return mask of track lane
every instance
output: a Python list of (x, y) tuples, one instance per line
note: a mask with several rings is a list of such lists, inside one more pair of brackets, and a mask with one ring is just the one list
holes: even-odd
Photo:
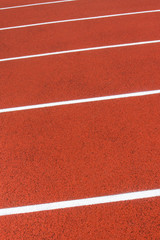
[(102, 19), (87, 21), (77, 22), (63, 23), (50, 25), (40, 26), (32, 28), (28, 28), (9, 30), (1, 32), (1, 45), (0, 58), (3, 59), (4, 58), (15, 57), (58, 51), (82, 48), (110, 45), (125, 43), (140, 42), (145, 41), (156, 40), (160, 39), (159, 25), (160, 19), (160, 13), (150, 13), (148, 14), (137, 15), (131, 16), (125, 16), (114, 18)]
[(78, 99), (96, 97), (142, 91), (155, 90), (160, 88), (159, 81), (160, 70), (159, 67), (160, 58), (159, 49), (159, 45), (148, 45), (102, 50), (91, 52), (84, 52), (64, 55), (60, 55), (34, 59), (29, 59), (10, 62), (1, 62), (1, 68), (0, 95), (0, 109), (5, 108), (28, 105)]
[[(40, 6), (29, 8), (13, 9), (11, 10), (1, 11), (1, 23), (0, 27), (6, 27), (15, 25), (19, 25), (40, 22), (66, 19), (75, 18), (93, 16), (99, 15), (112, 14), (127, 12), (140, 11), (149, 10), (160, 9), (160, 4), (159, 0), (154, 1), (148, 0), (136, 0), (132, 3), (130, 0), (122, 1), (117, 0), (113, 1), (100, 0), (94, 0), (94, 2), (91, 0), (76, 0), (78, 1), (68, 3), (64, 3), (46, 6)], [(2, 4), (1, 2), (1, 6), (3, 6)]]
[(10, 7), (19, 6), (34, 4), (43, 3), (53, 2), (57, 2), (61, 0), (15, 0), (11, 2), (10, 0), (1, 0), (0, 4), (0, 8)]
[(47, 22), (43, 22), (31, 24), (15, 26), (8, 27), (2, 28), (0, 28), (0, 31), (12, 30), (15, 29), (27, 28), (40, 26), (47, 25), (62, 23), (74, 22), (81, 21), (85, 21), (97, 19), (101, 19), (117, 17), (124, 16), (138, 15), (142, 14), (155, 13), (159, 13), (160, 11), (160, 9), (156, 9), (158, 10), (150, 10), (146, 11), (132, 12), (127, 13), (113, 14), (97, 16), (87, 17), (79, 18), (75, 18), (63, 20), (53, 21)]
[[(75, 178), (77, 169), (75, 163), (74, 164), (73, 189), (67, 181), (63, 186), (69, 186), (69, 192), (65, 191), (64, 195), (58, 192), (58, 188), (64, 180), (70, 178), (69, 171), (64, 176), (65, 179), (60, 180), (60, 184), (56, 187), (50, 184), (51, 177), (46, 172), (42, 172), (45, 174), (40, 175), (40, 173), (37, 174), (37, 169), (41, 168), (46, 167), (46, 162), (40, 161), (40, 165), (38, 165), (39, 155), (39, 149), (42, 145), (41, 151), (43, 160), (45, 159), (45, 156), (49, 154), (52, 159), (53, 156), (50, 151), (49, 147), (53, 146), (51, 142), (53, 139), (53, 135), (59, 136), (58, 139), (60, 139), (56, 151), (54, 148), (54, 153), (61, 157), (61, 161), (64, 157), (63, 154), (68, 153), (68, 156), (73, 156), (69, 147), (69, 151), (65, 148), (62, 152), (62, 156), (60, 152), (63, 146), (62, 134), (65, 134), (66, 138), (66, 143), (69, 138), (66, 134), (71, 134), (73, 137), (72, 132), (73, 130), (77, 131), (76, 124), (77, 119), (80, 115), (80, 120), (78, 120), (79, 125), (81, 124), (78, 128), (78, 133), (74, 140), (79, 138), (79, 136), (83, 136), (82, 140), (89, 139), (93, 140), (95, 136), (97, 136), (95, 142), (91, 142), (91, 147), (88, 141), (86, 148), (85, 149), (85, 144), (81, 145), (84, 153), (87, 148), (93, 151), (91, 155), (97, 150), (95, 144), (98, 138), (98, 153), (97, 157), (102, 156), (100, 152), (102, 149), (102, 152), (106, 144), (108, 149), (112, 148), (108, 141), (116, 144), (117, 148), (109, 151), (109, 155), (112, 152), (110, 161), (114, 155), (117, 156), (116, 151), (121, 149), (123, 153), (122, 155), (125, 159), (125, 153), (127, 153), (127, 159), (134, 157), (142, 159), (142, 163), (139, 163), (136, 159), (136, 164), (134, 167), (132, 161), (130, 161), (131, 166), (129, 166), (126, 160), (118, 159), (123, 163), (118, 165), (120, 169), (122, 166), (126, 166), (129, 168), (124, 172), (127, 174), (126, 183), (129, 183), (129, 187), (124, 185), (124, 179), (122, 179), (122, 174), (119, 170), (121, 183), (116, 185), (113, 181), (114, 189), (114, 190), (119, 191), (118, 186), (125, 190), (132, 189), (136, 186), (140, 189), (145, 188), (142, 186), (155, 187), (159, 187), (159, 173), (157, 173), (158, 165), (158, 161), (154, 159), (159, 156), (159, 122), (158, 123), (159, 115), (158, 111), (159, 101), (159, 96), (154, 96), (151, 101), (149, 97), (145, 98), (147, 101), (136, 100), (132, 99), (130, 103), (127, 102), (127, 109), (126, 109), (126, 104), (123, 100), (123, 106), (118, 104), (118, 108), (119, 107), (117, 120), (115, 121), (116, 116), (112, 117), (109, 116), (113, 114), (112, 111), (117, 111), (117, 106), (111, 104), (111, 108), (107, 108), (106, 115), (108, 112), (109, 117), (104, 116), (104, 113), (100, 116), (104, 109), (105, 108), (101, 108), (101, 111), (96, 108), (91, 107), (90, 115), (88, 114), (88, 110), (82, 110), (82, 114), (77, 112), (70, 116), (71, 111), (66, 111), (65, 113), (51, 114), (45, 110), (44, 113), (37, 111), (31, 114), (29, 118), (27, 114), (22, 116), (13, 114), (13, 118), (5, 117), (8, 115), (2, 117), (0, 121), (0, 126), (2, 122), (4, 127), (1, 135), (3, 140), (2, 151), (2, 157), (5, 156), (5, 163), (3, 166), (1, 177), (1, 183), (0, 188), (4, 191), (1, 191), (3, 195), (2, 204), (20, 204), (17, 199), (18, 196), (21, 199), (27, 195), (28, 187), (35, 192), (35, 198), (29, 194), (29, 195), (25, 201), (31, 202), (31, 201), (36, 199), (38, 202), (40, 199), (37, 195), (39, 192), (43, 199), (43, 193), (45, 194), (47, 191), (47, 195), (44, 201), (48, 201), (49, 197), (50, 197), (48, 191), (53, 190), (57, 190), (55, 198), (64, 197), (71, 197), (70, 192), (74, 193), (75, 198), (76, 197), (75, 188), (77, 179)], [(82, 236), (84, 240), (85, 239), (96, 239), (101, 237), (101, 239), (106, 239), (106, 235), (108, 239), (117, 239), (121, 238), (123, 239), (132, 237), (136, 239), (140, 238), (144, 238), (149, 240), (152, 238), (158, 239), (159, 235), (159, 227), (158, 225), (159, 221), (158, 217), (159, 209), (159, 199), (151, 199), (149, 200), (137, 201), (133, 203), (129, 202), (123, 204), (109, 205), (104, 205), (97, 207), (82, 208), (71, 210), (64, 211), (60, 211), (44, 213), (23, 216), (9, 217), (5, 217), (1, 218), (0, 227), (2, 229), (1, 236), (2, 240), (11, 239), (11, 240), (16, 239), (22, 238), (31, 239), (53, 238), (60, 239), (76, 239), (78, 235), (80, 239)], [(45, 69), (46, 71), (46, 66), (49, 63), (50, 72), (46, 74), (51, 73), (49, 81), (49, 85), (53, 86), (51, 82), (52, 77), (51, 65), (53, 66), (53, 62), (51, 63), (49, 58), (49, 61), (45, 61), (45, 66), (42, 67), (41, 62), (39, 62), (43, 70), (39, 72), (37, 77), (33, 76), (30, 87), (27, 82), (23, 83), (23, 79), (27, 79), (28, 76), (32, 76), (32, 74), (36, 69), (32, 70), (38, 63), (32, 67), (31, 65), (36, 62), (24, 63), (16, 65), (12, 63), (4, 66), (2, 63), (3, 70), (2, 73), (2, 86), (1, 93), (2, 91), (0, 102), (6, 106), (11, 105), (18, 104), (22, 102), (33, 101), (39, 101), (39, 95), (41, 100), (52, 98), (62, 99), (64, 97), (68, 98), (70, 91), (72, 92), (73, 96), (82, 96), (77, 86), (76, 90), (67, 88), (60, 93), (60, 84), (58, 89), (57, 87), (54, 96), (53, 95), (54, 87), (50, 89), (46, 87), (43, 93), (42, 89), (45, 87), (42, 82), (43, 87), (42, 88), (39, 86), (38, 77), (44, 74)], [(154, 89), (158, 87), (158, 78), (159, 74), (157, 62), (159, 60), (157, 56), (159, 51), (151, 47), (151, 55), (152, 63), (145, 59), (146, 65), (142, 65), (143, 58), (141, 57), (139, 61), (137, 59), (137, 64), (141, 63), (138, 69), (138, 75), (136, 71), (136, 66), (135, 62), (130, 62), (129, 55), (126, 60), (128, 59), (127, 70), (130, 74), (131, 78), (130, 80), (126, 82), (126, 71), (123, 65), (119, 64), (115, 71), (118, 77), (118, 72), (122, 73), (119, 76), (124, 80), (123, 85), (118, 89), (119, 85), (118, 78), (114, 86), (108, 85), (108, 89), (105, 81), (105, 88), (108, 92), (113, 91), (113, 93), (123, 90), (135, 89), (142, 90), (142, 88), (148, 90), (148, 86)], [(80, 186), (80, 192), (83, 196), (83, 191), (85, 189), (85, 194), (86, 193), (93, 194), (92, 190), (96, 188), (97, 190), (95, 194), (99, 193), (98, 187), (102, 192), (110, 180), (110, 176), (105, 185), (100, 183), (97, 185), (94, 181), (94, 177), (92, 173), (90, 181), (88, 173), (85, 169), (86, 166), (84, 162), (80, 167), (83, 165), (83, 173), (86, 174), (85, 177), (78, 173), (78, 176), (82, 176), (82, 180), (87, 181), (89, 192), (85, 188), (86, 186), (82, 181), (78, 183), (85, 187), (82, 189)], [(20, 20), (27, 21), (29, 19), (23, 19), (23, 16), (31, 16), (29, 12), (23, 11), (19, 16), (15, 18), (15, 14), (11, 13), (11, 19), (16, 22)], [(63, 132), (64, 128), (60, 126), (63, 124), (62, 120), (58, 121), (58, 120), (65, 115), (67, 120), (68, 125), (73, 125), (70, 123), (74, 120), (73, 129), (72, 131), (71, 126)], [(151, 0), (147, 6), (144, 5), (148, 3), (148, 1), (136, 1), (134, 6), (131, 6), (132, 10), (137, 7), (142, 7), (140, 4), (143, 2), (143, 6), (148, 7), (152, 6)], [(95, 114), (96, 110), (98, 113), (95, 118), (99, 119), (99, 123), (103, 122), (100, 128), (96, 125), (94, 130), (93, 128), (95, 121), (94, 117), (90, 116)], [(92, 118), (90, 122), (92, 126), (86, 127), (90, 125), (83, 122), (83, 118), (84, 118), (83, 113), (84, 111), (89, 118)], [(28, 186), (29, 180), (29, 175), (26, 174), (33, 174), (32, 179), (38, 175), (38, 177), (34, 183)], [(95, 83), (93, 87), (89, 93), (92, 97), (96, 92), (99, 93), (98, 89), (94, 90), (97, 86)], [(5, 73), (8, 65), (10, 68), (10, 70), (7, 74), (9, 78), (5, 87)], [(95, 10), (103, 13), (104, 8), (89, 8), (92, 14)], [(18, 75), (22, 79), (14, 80), (18, 78), (12, 78), (17, 72), (21, 65), (21, 71)], [(119, 117), (122, 113), (122, 120), (120, 122), (124, 128), (128, 128), (126, 130), (122, 129), (120, 130)], [(39, 184), (44, 182), (49, 184), (49, 186), (44, 185), (44, 189), (41, 191)], [(54, 126), (56, 116), (58, 116), (57, 124), (60, 124), (57, 130), (55, 132), (55, 124)], [(123, 133), (119, 140), (117, 140), (117, 136), (116, 131)], [(131, 173), (131, 178), (133, 175), (133, 184), (130, 185), (129, 173)], [(44, 128), (47, 126), (42, 127), (41, 123), (48, 123), (47, 130), (46, 132)], [(81, 75), (77, 72), (80, 71), (79, 66), (75, 64), (77, 71), (76, 76)], [(45, 150), (46, 142), (43, 147), (44, 139), (48, 143), (49, 141), (49, 145)], [(109, 120), (113, 122), (113, 126), (119, 126), (114, 128), (108, 123)], [(134, 111), (139, 113), (135, 117), (131, 111), (131, 107), (133, 112)], [(150, 50), (143, 55), (150, 57)], [(12, 195), (8, 197), (9, 192), (6, 192), (11, 190), (13, 194), (13, 200)], [(64, 170), (63, 166), (62, 161), (60, 165), (61, 169), (59, 172)], [(28, 95), (28, 89), (32, 89), (31, 96)], [(112, 192), (112, 188), (113, 186), (109, 185), (108, 191)], [(27, 70), (31, 70), (31, 72), (26, 72), (22, 74), (23, 69)], [(90, 192), (90, 182), (93, 178), (93, 183)], [(103, 173), (101, 179), (106, 178), (106, 173)], [(17, 175), (19, 180), (18, 185), (18, 189), (16, 185)], [(3, 19), (3, 23), (8, 24), (8, 20)], [(106, 137), (106, 141), (100, 141), (102, 137)], [(31, 140), (33, 144), (26, 145), (29, 140)], [(11, 84), (10, 87), (14, 86), (13, 89), (8, 90), (9, 84)], [(38, 119), (39, 117), (45, 120), (41, 120), (37, 125)], [(67, 74), (67, 82), (71, 75), (74, 77), (71, 73), (68, 78), (68, 71)], [(138, 83), (138, 77), (141, 77), (142, 81)], [(107, 135), (103, 132), (103, 128), (107, 130)], [(9, 180), (5, 175), (7, 169)], [(11, 161), (11, 166), (8, 167), (7, 163)], [(142, 70), (140, 74), (140, 68), (146, 71), (144, 74)], [(92, 74), (96, 74), (96, 68), (94, 72), (92, 69)], [(19, 177), (21, 177), (25, 180), (23, 183)], [(103, 84), (100, 87), (98, 84), (98, 88), (103, 92), (101, 88)], [(136, 75), (136, 82), (132, 83)], [(78, 144), (76, 142), (76, 147), (79, 148), (79, 141)], [(5, 98), (10, 91), (11, 95)], [(128, 3), (128, 0), (125, 4), (124, 10)], [(40, 17), (39, 13), (34, 19)], [(73, 14), (70, 10), (68, 13), (65, 14)], [(139, 52), (144, 54), (144, 49)], [(71, 58), (69, 63), (72, 63), (73, 58)], [(61, 58), (58, 60), (59, 64), (62, 60)], [(92, 61), (90, 68), (94, 66)], [(107, 72), (104, 73), (107, 74), (107, 81), (109, 76)], [(89, 86), (91, 86), (91, 82), (92, 78), (91, 77)], [(86, 94), (87, 90), (88, 82), (85, 87), (86, 87)], [(147, 156), (147, 161), (144, 160), (145, 156)], [(87, 12), (83, 11), (80, 13), (84, 14)], [(84, 120), (89, 121), (86, 116)], [(107, 124), (104, 124), (104, 119), (106, 120)], [(157, 57), (154, 60), (153, 54)], [(45, 91), (46, 91), (46, 95), (42, 96)], [(144, 156), (141, 150), (145, 151)], [(154, 4), (160, 3), (155, 1), (154, 1)], [(102, 57), (101, 63), (105, 59)], [(98, 61), (94, 59), (94, 64)], [(15, 88), (17, 82), (18, 89)], [(100, 170), (100, 166), (98, 164), (98, 170)], [(95, 173), (95, 169), (93, 167), (93, 173)], [(58, 174), (57, 175), (57, 181), (59, 181)], [(137, 149), (134, 153), (133, 148)], [(38, 86), (36, 90), (33, 87)], [(7, 139), (4, 138), (6, 133)], [(52, 13), (46, 9), (48, 13)], [(103, 67), (101, 67), (101, 71), (103, 71)], [(105, 79), (105, 75), (101, 78)], [(81, 76), (81, 80), (85, 78)], [(35, 97), (34, 93), (37, 93), (36, 97)], [(144, 162), (144, 166), (140, 165)], [(117, 173), (117, 169), (115, 169), (115, 173)], [(56, 15), (57, 18), (61, 15)], [(70, 83), (67, 83), (68, 88)], [(47, 91), (49, 92), (48, 97), (47, 95)], [(129, 119), (128, 117), (127, 110), (129, 114)], [(46, 133), (49, 129), (49, 134)], [(50, 169), (48, 164), (47, 169)], [(75, 15), (78, 13), (74, 11)], [(106, 59), (108, 63), (108, 58), (104, 58)], [(147, 78), (144, 77), (149, 74)], [(128, 138), (129, 135), (133, 137)], [(77, 154), (81, 157), (83, 155)], [(24, 174), (23, 170), (25, 171), (26, 175)], [(49, 14), (46, 18), (50, 17)], [(36, 159), (32, 156), (35, 155)], [(30, 20), (34, 20), (31, 17)], [(93, 55), (89, 55), (93, 58)], [(36, 85), (32, 85), (33, 82)], [(148, 84), (145, 86), (144, 88), (144, 84)], [(64, 96), (60, 95), (64, 93)], [(32, 125), (32, 119), (34, 123)], [(36, 128), (34, 124), (37, 124)], [(11, 129), (7, 129), (8, 126)], [(81, 133), (85, 130), (85, 133)], [(98, 132), (95, 134), (95, 130)], [(49, 136), (50, 140), (47, 140)], [(38, 143), (36, 146), (36, 140)], [(124, 146), (120, 147), (120, 144)], [(115, 175), (115, 179), (118, 177)], [(86, 71), (88, 68), (87, 64)], [(12, 134), (10, 131), (13, 130)], [(102, 146), (101, 143), (105, 144)], [(11, 72), (13, 70), (16, 72)], [(7, 126), (8, 122), (10, 124)], [(30, 128), (28, 131), (28, 126)], [(52, 135), (53, 131), (55, 133)], [(66, 163), (65, 167), (68, 165)], [(146, 167), (147, 163), (149, 165)], [(111, 53), (108, 55), (111, 56)], [(136, 128), (136, 131), (133, 130)], [(22, 136), (23, 133), (24, 139)], [(149, 161), (152, 159), (152, 162)], [(81, 119), (82, 124), (80, 122)], [(128, 123), (127, 121), (131, 121)], [(144, 176), (143, 174), (147, 174)], [(132, 50), (131, 55), (132, 57)], [(15, 91), (13, 94), (14, 89)], [(98, 75), (99, 69), (97, 75)], [(6, 92), (4, 90), (8, 91)], [(97, 177), (98, 180), (98, 174)]]
[(11, 216), (1, 217), (0, 227), (1, 229), (1, 239), (3, 240), (24, 239), (22, 238), (31, 239), (37, 239), (41, 240), (46, 239), (82, 239), (93, 240), (102, 239), (106, 240), (106, 238), (110, 240), (115, 239), (115, 240), (124, 239), (159, 239), (159, 223), (160, 219), (159, 215), (160, 207), (160, 198), (155, 199), (151, 199), (108, 204), (96, 206), (84, 207), (54, 211), (43, 212), (39, 213)]
[(34, 7), (48, 5), (54, 4), (65, 3), (70, 2), (75, 0), (60, 0), (58, 1), (47, 2), (37, 3), (23, 5), (19, 5), (8, 7), (0, 8), (1, 11), (6, 10), (16, 9), (21, 8)]
[(107, 195), (151, 189), (157, 189), (160, 183), (159, 164), (159, 145), (160, 141), (159, 110), (160, 98), (158, 95), (138, 98), (124, 99), (107, 102), (92, 103), (60, 107), (52, 109), (47, 109), (7, 114), (1, 114), (1, 124), (3, 127), (1, 130), (1, 156), (3, 160), (1, 167), (1, 208), (43, 203)]

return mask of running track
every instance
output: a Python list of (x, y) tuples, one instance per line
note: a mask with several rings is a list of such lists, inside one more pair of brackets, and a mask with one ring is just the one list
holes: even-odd
[(1, 23), (0, 28), (0, 65), (1, 69), (0, 80), (0, 156), (1, 160), (0, 187), (0, 239), (5, 240), (38, 239), (79, 239), (105, 239), (117, 240), (122, 239), (146, 239), (160, 240), (160, 169), (159, 165), (160, 155), (160, 67), (160, 2), (156, 0), (125, 0), (100, 0), (51, 1), (39, 0), (0, 0)]

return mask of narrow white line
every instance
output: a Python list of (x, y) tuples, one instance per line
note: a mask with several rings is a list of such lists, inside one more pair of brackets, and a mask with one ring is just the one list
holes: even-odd
[(105, 196), (90, 198), (74, 200), (65, 201), (49, 203), (34, 205), (25, 206), (9, 208), (0, 209), (0, 216), (12, 215), (17, 214), (31, 213), (36, 212), (53, 210), (69, 208), (87, 206), (93, 205), (110, 203), (124, 201), (142, 199), (157, 197), (160, 197), (160, 189), (156, 189), (154, 190), (150, 190), (142, 191), (127, 193), (113, 195)]
[(77, 0), (60, 0), (58, 1), (45, 2), (32, 4), (22, 5), (17, 6), (5, 7), (0, 8), (0, 10), (17, 9), (15, 8), (18, 8), (29, 7), (43, 5), (55, 4), (59, 3), (63, 3), (68, 2), (75, 1)]
[(160, 9), (156, 10), (152, 10), (136, 12), (124, 13), (108, 15), (97, 16), (91, 17), (78, 18), (74, 19), (61, 20), (46, 22), (38, 23), (23, 25), (15, 26), (0, 28), (0, 31), (7, 30), (23, 28), (39, 26), (52, 24), (63, 23), (74, 22), (79, 21), (92, 20), (108, 18), (114, 17), (125, 16), (135, 15), (139, 14), (156, 13), (160, 12)]
[(86, 48), (78, 49), (68, 50), (53, 52), (39, 54), (31, 55), (22, 56), (16, 57), (12, 57), (8, 58), (0, 59), (0, 62), (10, 61), (17, 60), (33, 58), (40, 57), (56, 55), (71, 53), (83, 52), (87, 51), (100, 50), (112, 48), (125, 47), (129, 46), (133, 46), (149, 44), (160, 43), (160, 40), (153, 40), (151, 41), (145, 41), (141, 42), (127, 43), (123, 44), (111, 45), (95, 47)]
[(130, 93), (115, 95), (106, 96), (100, 97), (88, 98), (84, 99), (72, 100), (57, 102), (48, 103), (42, 104), (32, 105), (17, 107), (10, 108), (0, 109), (0, 113), (4, 113), (11, 112), (27, 110), (43, 108), (59, 106), (75, 104), (86, 103), (99, 101), (110, 100), (125, 98), (134, 97), (146, 96), (147, 95), (160, 94), (160, 88), (159, 90), (145, 91), (140, 92)]

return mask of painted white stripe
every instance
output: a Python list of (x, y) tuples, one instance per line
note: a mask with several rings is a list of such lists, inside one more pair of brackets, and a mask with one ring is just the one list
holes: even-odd
[(108, 18), (115, 17), (123, 16), (127, 16), (141, 14), (152, 13), (156, 13), (160, 12), (160, 9), (156, 10), (152, 10), (136, 12), (124, 13), (116, 14), (106, 15), (90, 17), (79, 18), (73, 19), (61, 20), (46, 22), (38, 23), (23, 25), (15, 26), (0, 28), (0, 31), (7, 30), (23, 28), (39, 26), (52, 24), (63, 23), (74, 22), (79, 21), (92, 20)]
[(155, 190), (150, 190), (142, 191), (127, 193), (113, 195), (105, 196), (90, 198), (74, 200), (65, 201), (49, 203), (34, 205), (25, 206), (17, 207), (10, 208), (0, 209), (0, 216), (12, 215), (17, 214), (31, 213), (36, 212), (53, 210), (69, 208), (87, 206), (93, 205), (110, 203), (124, 201), (142, 199), (157, 197), (160, 197), (160, 189), (153, 189)]
[(159, 90), (145, 91), (140, 92), (130, 93), (115, 95), (106, 96), (100, 97), (88, 98), (84, 99), (72, 100), (58, 102), (46, 103), (42, 104), (32, 105), (17, 107), (10, 108), (0, 109), (0, 113), (4, 113), (11, 112), (27, 110), (43, 108), (59, 106), (75, 104), (86, 103), (99, 101), (110, 100), (125, 98), (133, 97), (148, 96), (146, 95), (160, 94), (160, 88)]
[(30, 7), (42, 5), (46, 5), (53, 4), (63, 3), (68, 2), (75, 1), (77, 0), (58, 0), (60, 1), (55, 1), (47, 2), (37, 3), (24, 5), (14, 6), (8, 7), (4, 7), (0, 8), (0, 10), (17, 9), (16, 8)]
[(40, 57), (56, 55), (71, 53), (84, 52), (86, 51), (101, 50), (112, 48), (124, 47), (131, 46), (143, 45), (147, 44), (151, 44), (160, 43), (160, 40), (154, 40), (150, 41), (146, 41), (140, 42), (129, 43), (113, 45), (102, 46), (96, 47), (86, 48), (78, 49), (68, 50), (53, 52), (39, 54), (31, 55), (22, 56), (16, 57), (12, 57), (8, 58), (0, 59), (0, 62), (10, 61), (17, 60), (33, 58)]

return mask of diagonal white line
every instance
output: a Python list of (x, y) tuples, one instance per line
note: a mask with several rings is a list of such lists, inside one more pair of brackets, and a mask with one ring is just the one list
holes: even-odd
[(56, 55), (71, 53), (83, 52), (87, 51), (100, 50), (112, 48), (124, 47), (131, 46), (143, 45), (147, 44), (151, 44), (160, 43), (160, 40), (154, 40), (150, 41), (146, 41), (140, 42), (129, 43), (121, 44), (111, 45), (95, 47), (86, 48), (78, 49), (68, 50), (53, 52), (39, 54), (29, 55), (22, 56), (16, 57), (12, 57), (8, 58), (0, 59), (0, 62), (10, 61), (17, 60), (33, 58), (40, 57)]
[(68, 2), (75, 1), (77, 0), (60, 0), (58, 1), (45, 2), (32, 4), (22, 5), (17, 6), (5, 7), (0, 8), (0, 10), (17, 9), (15, 8), (18, 8), (31, 7), (35, 6), (44, 5), (55, 4)]
[(69, 208), (87, 206), (101, 204), (111, 203), (116, 202), (133, 200), (151, 198), (156, 197), (160, 197), (160, 189), (153, 189), (155, 190), (150, 190), (134, 192), (120, 194), (105, 196), (90, 198), (81, 199), (57, 202), (42, 204), (17, 207), (0, 209), (0, 216), (29, 213), (44, 211), (55, 210)]
[(158, 10), (152, 10), (136, 12), (124, 13), (116, 14), (106, 15), (90, 17), (79, 18), (63, 20), (59, 20), (47, 22), (38, 23), (30, 24), (15, 26), (0, 28), (0, 31), (7, 30), (23, 28), (39, 26), (47, 25), (51, 24), (64, 23), (80, 21), (92, 20), (108, 18), (123, 16), (137, 15), (139, 14), (156, 13), (160, 12), (160, 9), (156, 9)]
[(160, 94), (160, 89), (158, 90), (146, 91), (140, 92), (130, 93), (115, 95), (99, 97), (89, 98), (84, 99), (72, 100), (57, 102), (48, 103), (42, 104), (32, 105), (17, 107), (10, 108), (0, 109), (0, 113), (4, 113), (11, 112), (27, 110), (43, 108), (59, 106), (75, 104), (85, 103), (92, 102), (108, 100), (120, 99), (122, 98), (137, 97), (151, 95), (156, 94)]

